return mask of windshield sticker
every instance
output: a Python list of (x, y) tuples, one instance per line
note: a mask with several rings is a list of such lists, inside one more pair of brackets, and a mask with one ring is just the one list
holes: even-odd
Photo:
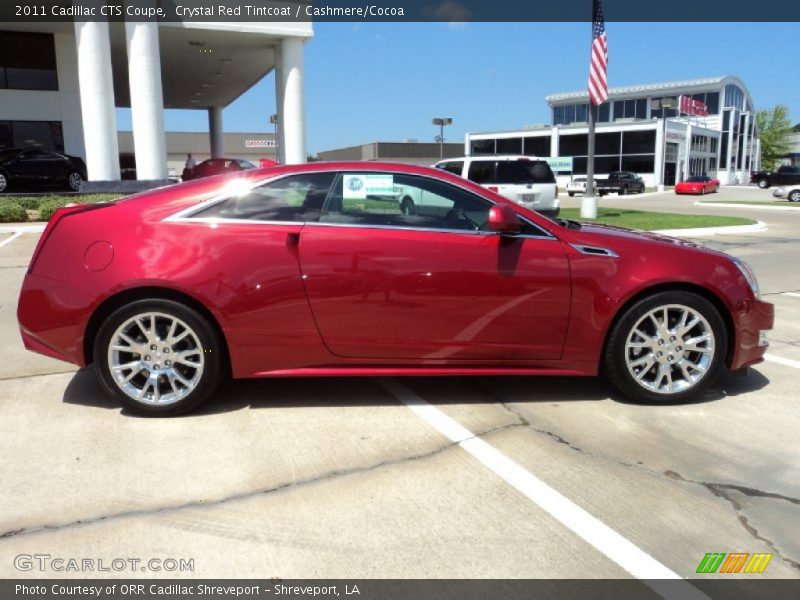
[(391, 195), (394, 191), (393, 175), (379, 174), (344, 174), (343, 179), (343, 199), (365, 199), (369, 196), (382, 196)]

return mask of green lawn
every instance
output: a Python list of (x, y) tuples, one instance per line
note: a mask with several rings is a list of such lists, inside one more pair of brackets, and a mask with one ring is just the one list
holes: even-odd
[(696, 228), (754, 224), (753, 220), (737, 217), (702, 215), (692, 215), (668, 213), (663, 213), (607, 208), (599, 208), (597, 220), (580, 219), (580, 208), (562, 209), (559, 216), (562, 218), (588, 221), (643, 230), (677, 229)]
[(731, 204), (758, 205), (781, 206), (787, 206), (796, 208), (800, 208), (800, 202), (790, 202), (787, 200), (765, 201), (761, 200), (728, 200), (726, 201), (701, 201), (701, 204), (707, 204), (711, 205), (720, 203)]

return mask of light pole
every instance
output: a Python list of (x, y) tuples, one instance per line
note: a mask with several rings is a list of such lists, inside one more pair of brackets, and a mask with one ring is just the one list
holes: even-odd
[(440, 134), (438, 137), (440, 148), (440, 161), (443, 157), (443, 144), (444, 140), (443, 131), (444, 126), (452, 124), (452, 118), (432, 118), (432, 124), (440, 126)]
[(272, 114), (269, 119), (270, 123), (274, 125), (274, 136), (275, 150), (276, 160), (279, 160), (278, 155), (278, 125), (279, 121), (278, 114)]

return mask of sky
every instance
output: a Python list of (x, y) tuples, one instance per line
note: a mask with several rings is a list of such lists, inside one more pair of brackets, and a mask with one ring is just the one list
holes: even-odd
[[(588, 72), (590, 23), (318, 23), (304, 53), (307, 143), (308, 153), (377, 141), (433, 141), (439, 130), (431, 124), (432, 117), (451, 117), (454, 123), (445, 129), (445, 141), (462, 142), (466, 132), (520, 129), (527, 124), (548, 123), (550, 117), (545, 95), (585, 89)], [(787, 105), (793, 123), (800, 121), (800, 80), (793, 69), (796, 62), (792, 48), (800, 33), (800, 23), (606, 23), (609, 48), (609, 83), (610, 87), (725, 75), (738, 75), (749, 89), (756, 109), (770, 108), (779, 103)], [(272, 132), (268, 117), (275, 112), (274, 77), (270, 74), (223, 111), (225, 132)], [(208, 131), (207, 111), (167, 110), (166, 123), (168, 131)], [(130, 110), (118, 110), (118, 129), (130, 130)]]

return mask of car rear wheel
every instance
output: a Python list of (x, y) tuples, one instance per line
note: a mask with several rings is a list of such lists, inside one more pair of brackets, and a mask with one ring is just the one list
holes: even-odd
[(568, 192), (568, 196), (570, 197), (574, 197), (575, 193), (573, 192)]
[(800, 202), (800, 190), (793, 190), (789, 193), (788, 198), (788, 200), (792, 202)]
[(112, 313), (101, 326), (94, 344), (94, 366), (99, 379), (106, 391), (117, 399), (126, 407), (140, 414), (166, 416), (184, 413), (198, 406), (214, 392), (223, 377), (222, 361), (223, 345), (217, 332), (202, 315), (178, 302), (158, 299), (138, 301), (128, 304)]
[(75, 171), (70, 174), (67, 179), (67, 187), (72, 191), (80, 191), (81, 184), (84, 180), (83, 176), (79, 172)]
[(8, 179), (6, 175), (4, 173), (0, 172), (0, 193), (1, 193), (5, 192), (8, 186)]
[(413, 201), (410, 197), (404, 197), (401, 203), (401, 210), (404, 215), (412, 215), (416, 214), (416, 207)]
[(694, 400), (711, 384), (721, 371), (727, 346), (727, 334), (724, 323), (718, 311), (708, 300), (691, 292), (668, 291), (655, 294), (638, 301), (628, 309), (616, 323), (610, 335), (604, 358), (605, 370), (614, 386), (628, 397), (636, 401), (651, 403), (678, 403)]
[(760, 179), (759, 181), (758, 179), (757, 186), (761, 189), (765, 189), (769, 187), (769, 184), (768, 180), (764, 179)]

